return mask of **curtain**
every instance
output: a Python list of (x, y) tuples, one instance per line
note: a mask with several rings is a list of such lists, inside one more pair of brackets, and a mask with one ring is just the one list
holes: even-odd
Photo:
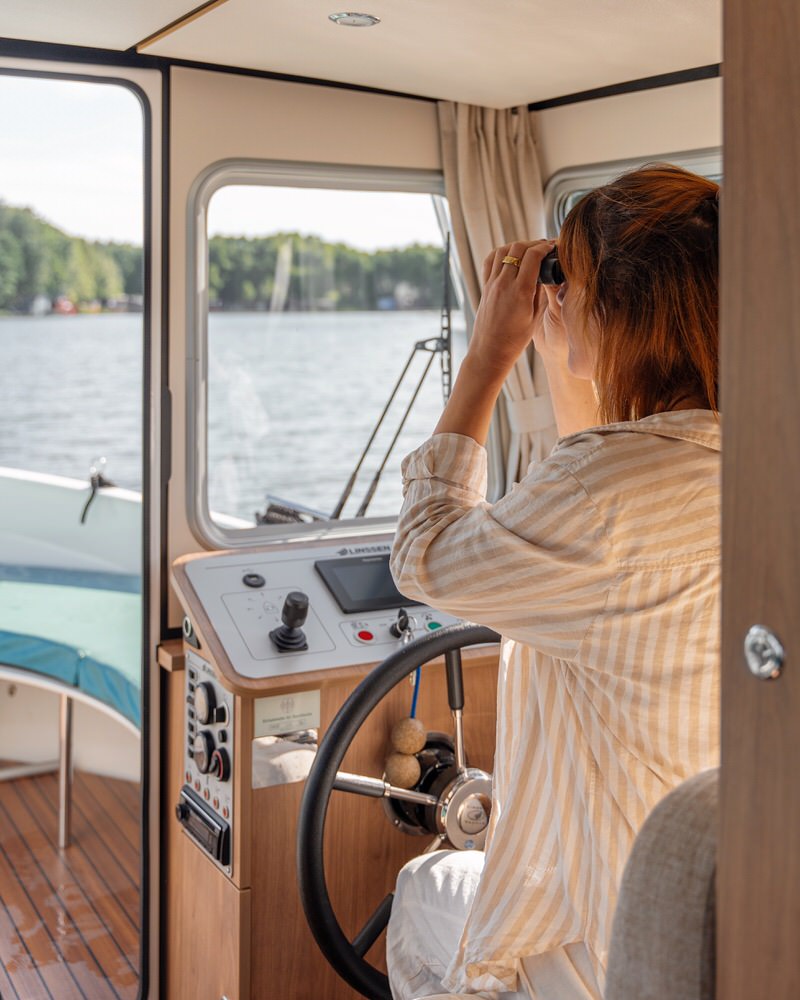
[[(528, 240), (545, 236), (543, 189), (530, 113), (524, 108), (499, 110), (449, 102), (438, 102), (438, 115), (446, 194), (449, 202), (455, 248), (463, 272), (466, 289), (473, 311), (477, 309), (481, 291), (483, 261), (493, 247), (517, 240)], [(516, 364), (503, 389), (501, 416), (504, 442), (507, 446), (506, 489), (523, 476), (529, 464), (548, 455), (558, 437), (543, 368), (531, 346)]]

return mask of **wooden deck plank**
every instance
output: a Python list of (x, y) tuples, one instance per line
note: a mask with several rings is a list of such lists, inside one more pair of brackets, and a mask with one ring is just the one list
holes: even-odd
[(39, 972), (35, 967), (29, 950), (18, 932), (3, 900), (0, 897), (0, 968), (8, 980), (8, 987), (0, 977), (0, 996), (5, 1000), (7, 991), (9, 997), (24, 1000), (35, 997), (47, 997), (49, 993)]
[[(77, 837), (74, 830), (71, 844), (67, 851), (69, 856), (82, 871), (88, 866), (92, 869), (103, 896), (114, 900), (128, 921), (138, 932), (140, 915), (140, 903), (138, 877), (134, 879), (124, 865), (120, 864), (113, 852), (113, 847), (100, 840), (94, 828), (89, 834), (84, 831)], [(31, 795), (32, 803), (42, 816), (45, 829), (54, 840), (57, 835), (58, 816), (57, 803), (57, 784), (53, 781), (38, 781)], [(95, 826), (101, 815), (91, 820)], [(75, 805), (81, 806), (77, 796)]]
[(64, 853), (57, 849), (57, 783), (52, 774), (0, 783), (0, 997), (4, 1000), (135, 1000), (138, 993), (139, 852), (134, 846), (139, 837), (138, 820), (131, 814), (130, 803), (138, 800), (138, 785), (90, 776), (85, 782), (80, 772), (76, 777), (73, 802), (73, 843)]
[(56, 950), (63, 958), (82, 996), (102, 1000), (119, 1000), (120, 995), (105, 973), (116, 974), (114, 959), (119, 960), (119, 951), (111, 940), (107, 930), (93, 911), (80, 887), (75, 884), (64, 861), (48, 843), (15, 798), (8, 796), (1, 807), (11, 824), (15, 836), (7, 854), (41, 918), (46, 924)]
[[(112, 872), (109, 881), (99, 872), (80, 841), (74, 841), (64, 854), (75, 881), (83, 887), (98, 913), (125, 954), (132, 956), (135, 965), (139, 947), (139, 892), (125, 880), (120, 879), (118, 871)], [(35, 818), (41, 830), (55, 850), (57, 835), (49, 806), (39, 795), (28, 794), (24, 798), (25, 804)]]
[[(109, 874), (116, 870), (121, 878), (138, 891), (140, 876), (140, 859), (138, 850), (133, 847), (129, 838), (119, 836), (117, 822), (124, 826), (124, 820), (109, 817), (104, 810), (88, 792), (87, 788), (78, 780), (73, 790), (72, 829), (73, 842), (80, 842), (92, 858), (98, 869)], [(53, 775), (42, 775), (39, 792), (50, 802), (57, 825), (58, 793), (57, 778)]]
[(27, 880), (20, 877), (9, 857), (12, 835), (4, 811), (0, 808), (0, 822), (3, 832), (0, 838), (0, 889), (5, 906), (26, 946), (45, 989), (43, 995), (54, 1000), (85, 1000), (84, 995), (58, 949), (46, 920), (55, 916), (40, 900), (38, 909), (28, 889)]
[(140, 879), (140, 855), (138, 830), (130, 831), (131, 824), (113, 797), (104, 791), (98, 793), (102, 786), (86, 784), (78, 772), (74, 788), (73, 805), (73, 835), (76, 840), (83, 837), (89, 850), (95, 851), (95, 846), (107, 857), (113, 859), (114, 864), (122, 865), (125, 873), (133, 885), (138, 887)]
[[(30, 794), (25, 796), (19, 788), (12, 788), (15, 797), (6, 799), (6, 806), (43, 872), (105, 976), (125, 986), (137, 982), (138, 933), (124, 912), (99, 882), (92, 867), (82, 863), (82, 852), (76, 843), (64, 852), (59, 852), (55, 837), (48, 837), (32, 806), (36, 802)], [(66, 881), (67, 891), (61, 890)]]
[(141, 811), (141, 785), (137, 782), (97, 776), (84, 772), (77, 772), (87, 784), (102, 783), (118, 799), (133, 823), (133, 829), (139, 830)]
[(135, 870), (138, 877), (140, 847), (139, 820), (132, 821), (123, 803), (115, 793), (110, 782), (97, 776), (76, 771), (74, 782), (75, 797), (88, 815), (97, 811), (112, 822), (101, 831), (113, 836), (117, 840), (121, 836), (130, 849), (130, 856), (136, 861)]

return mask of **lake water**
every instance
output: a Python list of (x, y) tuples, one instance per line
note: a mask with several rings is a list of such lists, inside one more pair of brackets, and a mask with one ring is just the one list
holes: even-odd
[[(270, 493), (327, 512), (332, 510), (416, 340), (438, 337), (439, 318), (436, 312), (387, 313), (283, 314), (211, 314), (209, 336), (209, 503), (213, 509), (251, 519)], [(0, 428), (0, 465), (86, 479), (93, 458), (107, 457), (106, 475), (119, 486), (141, 489), (142, 316), (101, 314), (70, 317), (0, 318), (0, 397), (4, 402)], [(404, 431), (394, 449), (368, 513), (395, 514), (400, 504), (399, 464), (402, 457), (432, 431), (442, 405), (439, 358), (435, 359)], [(345, 514), (353, 514), (386, 450), (428, 355), (418, 355), (367, 461)]]

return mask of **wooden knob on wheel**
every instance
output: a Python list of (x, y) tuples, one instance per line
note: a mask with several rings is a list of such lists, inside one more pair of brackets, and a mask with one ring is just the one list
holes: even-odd
[(392, 749), (402, 754), (415, 754), (424, 748), (427, 738), (427, 733), (424, 725), (419, 719), (407, 717), (398, 721), (391, 731), (390, 742)]
[(390, 754), (386, 761), (384, 770), (385, 780), (396, 787), (408, 789), (414, 787), (421, 777), (421, 768), (416, 756), (396, 752)]

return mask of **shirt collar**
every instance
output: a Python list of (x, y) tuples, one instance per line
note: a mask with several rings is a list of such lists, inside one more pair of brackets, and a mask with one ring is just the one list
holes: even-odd
[(720, 416), (712, 411), (704, 409), (687, 409), (670, 411), (654, 414), (635, 421), (628, 421), (599, 426), (559, 440), (556, 445), (554, 451), (558, 450), (576, 437), (586, 433), (599, 434), (608, 434), (622, 432), (644, 433), (692, 442), (716, 451), (721, 451), (721, 429)]

